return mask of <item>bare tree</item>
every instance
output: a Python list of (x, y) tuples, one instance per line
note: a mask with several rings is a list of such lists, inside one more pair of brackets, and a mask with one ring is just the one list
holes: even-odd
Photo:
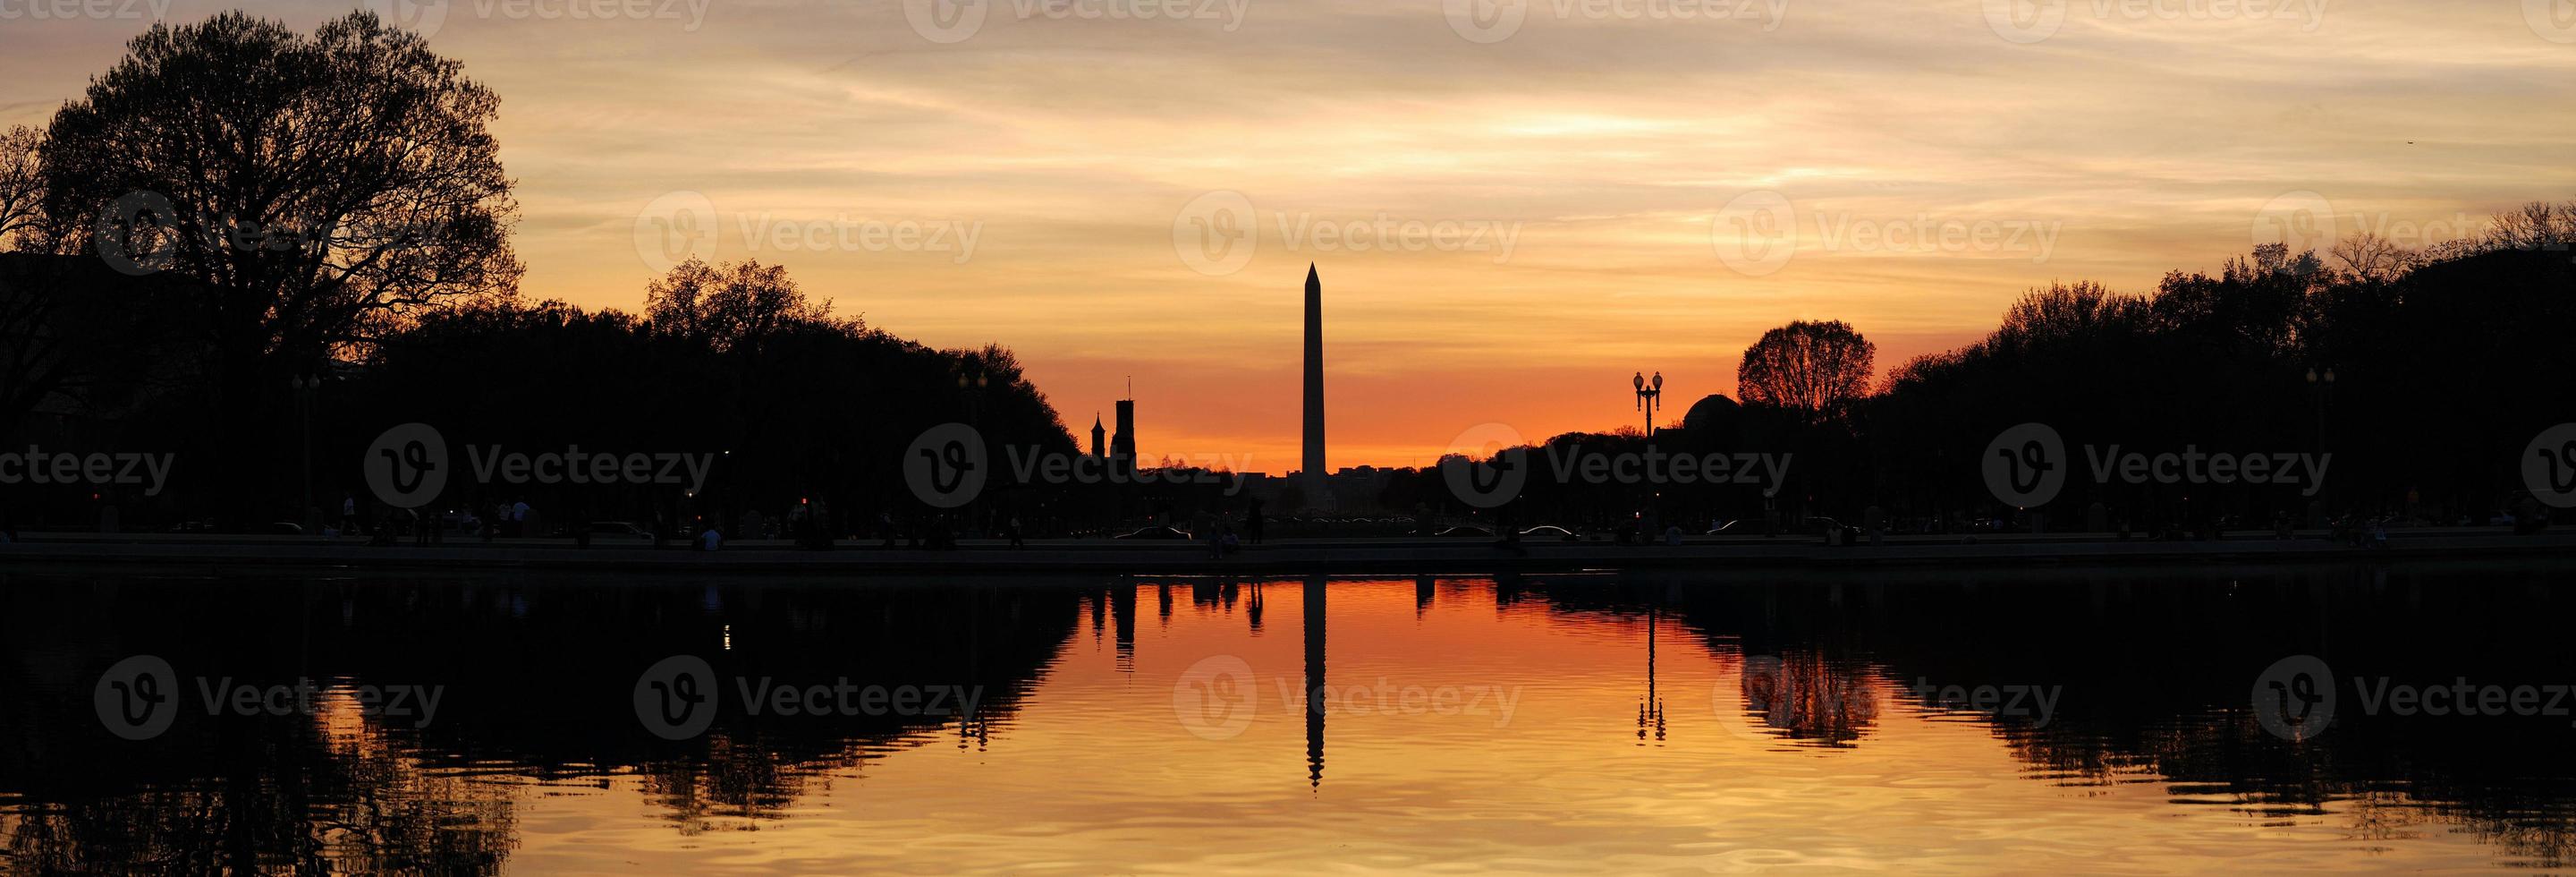
[(238, 12), (225, 12), (193, 26), (156, 25), (130, 42), (127, 55), (55, 116), (41, 155), (47, 207), (126, 274), (168, 270), (205, 288), (215, 356), (212, 376), (218, 403), (239, 402), (265, 379), (305, 367), (337, 345), (363, 339), (365, 330), (444, 299), (511, 292), (521, 271), (504, 237), (517, 209), (487, 129), (499, 99), (414, 35), (362, 11), (324, 24), (309, 35)]
[(27, 126), (16, 126), (0, 132), (0, 253), (22, 248), (24, 239), (32, 235), (44, 216), (41, 209), (44, 193), (39, 154), (42, 142), (41, 133)]
[(1770, 330), (1745, 351), (1738, 375), (1740, 398), (1749, 403), (1774, 405), (1800, 412), (1813, 423), (1839, 416), (1851, 402), (1865, 396), (1874, 372), (1875, 346), (1842, 321), (1800, 321)]
[(2343, 238), (2329, 250), (2329, 254), (2342, 263), (2346, 271), (2366, 282), (2386, 282), (2403, 273), (2415, 260), (2415, 254), (2373, 232), (2361, 232)]
[(782, 266), (765, 266), (754, 260), (711, 266), (693, 258), (647, 286), (645, 314), (663, 334), (689, 339), (715, 350), (755, 351), (769, 337), (795, 326), (829, 321), (829, 303), (809, 300)]

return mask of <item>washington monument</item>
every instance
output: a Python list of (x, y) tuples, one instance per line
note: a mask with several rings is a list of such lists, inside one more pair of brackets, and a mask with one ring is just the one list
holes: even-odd
[(1303, 471), (1300, 479), (1306, 506), (1314, 508), (1330, 508), (1331, 504), (1326, 485), (1323, 366), (1320, 281), (1314, 266), (1311, 262), (1305, 284), (1304, 329)]

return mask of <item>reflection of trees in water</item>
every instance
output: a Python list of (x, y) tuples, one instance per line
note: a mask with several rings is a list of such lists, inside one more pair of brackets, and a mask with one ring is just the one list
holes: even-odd
[(765, 749), (722, 732), (709, 734), (702, 755), (655, 762), (638, 767), (645, 796), (669, 812), (662, 817), (677, 824), (683, 834), (697, 834), (717, 827), (713, 820), (720, 817), (747, 820), (776, 819), (782, 809), (807, 792), (808, 782), (829, 784), (817, 775), (830, 771), (856, 769), (859, 759), (855, 754), (804, 758)]
[[(253, 734), (259, 742), (250, 753), (212, 740), (191, 740), (181, 770), (195, 769), (203, 778), (36, 806), (0, 821), (6, 823), (10, 869), (30, 873), (92, 872), (233, 873), (293, 872), (495, 874), (516, 843), (516, 813), (509, 786), (479, 782), (459, 773), (424, 769), (420, 762), (392, 747), (382, 731), (369, 728), (328, 739), (317, 721), (300, 717), (262, 718)], [(113, 751), (93, 753), (90, 757), (115, 758)]]
[[(984, 746), (1073, 630), (1082, 591), (1070, 587), (705, 585), (675, 580), (411, 580), (256, 582), (5, 579), (0, 587), (0, 792), (26, 796), (1, 818), (14, 870), (494, 872), (517, 842), (512, 783), (474, 781), (478, 774), (509, 774), (547, 783), (631, 774), (684, 833), (770, 817), (888, 751), (933, 744), (953, 732), (960, 747)], [(416, 730), (403, 720), (353, 716), (330, 694), (318, 716), (205, 716), (195, 700), (199, 675), (264, 686), (302, 678), (447, 687), (433, 723)], [(798, 685), (945, 685), (982, 691), (975, 716), (922, 715), (746, 716), (739, 707), (735, 677)], [(161, 737), (138, 744), (108, 736), (90, 710), (90, 687), (106, 667), (130, 654), (160, 654), (178, 670), (191, 709)], [(696, 739), (663, 742), (639, 725), (632, 695), (642, 669), (671, 654), (700, 654), (717, 670), (725, 700), (714, 727)]]
[[(2251, 823), (2329, 819), (2365, 849), (2419, 833), (2464, 831), (2525, 866), (2560, 868), (2576, 863), (2576, 752), (2566, 716), (2532, 718), (2365, 714), (2354, 677), (2420, 686), (2448, 685), (2458, 678), (2504, 686), (2576, 683), (2576, 643), (2558, 629), (2576, 607), (2576, 570), (2525, 563), (2432, 564), (2052, 571), (1885, 571), (1858, 585), (1848, 577), (1790, 574), (1755, 582), (1716, 576), (1631, 575), (1614, 587), (1532, 585), (1563, 610), (1644, 615), (1653, 607), (1707, 637), (1713, 651), (1782, 656), (1777, 684), (1746, 667), (1748, 710), (1773, 689), (1794, 716), (1829, 716), (1839, 690), (1820, 667), (1869, 665), (1893, 684), (1897, 702), (1915, 709), (1913, 686), (2058, 685), (2063, 693), (2050, 720), (1946, 708), (1938, 710), (1984, 723), (2039, 780), (2073, 786), (2160, 781), (2178, 806), (2216, 806), (2240, 812)], [(2326, 734), (2293, 744), (2264, 731), (2250, 710), (2255, 678), (2275, 661), (2298, 654), (2317, 655), (2333, 669), (2340, 691), (2336, 719)]]
[(1788, 738), (1830, 746), (1847, 746), (1862, 737), (1877, 717), (1878, 703), (1864, 666), (1831, 661), (1818, 652), (1805, 651), (1776, 656), (1753, 656), (1743, 659), (1741, 674), (1744, 707), (1749, 718), (1757, 718), (1766, 727), (1783, 732)]

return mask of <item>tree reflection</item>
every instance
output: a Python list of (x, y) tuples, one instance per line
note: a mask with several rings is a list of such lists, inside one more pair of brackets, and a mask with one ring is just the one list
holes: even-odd
[[(259, 583), (9, 577), (0, 583), (0, 771), (24, 802), (0, 806), (12, 871), (496, 873), (517, 843), (516, 790), (524, 781), (603, 784), (628, 774), (683, 833), (767, 820), (887, 751), (946, 740), (983, 747), (1076, 626), (1086, 590), (1057, 586), (815, 587), (811, 585), (561, 580), (534, 586), (490, 579)], [(91, 688), (109, 665), (136, 653), (164, 657), (179, 674), (185, 708), (164, 734), (137, 742), (110, 736), (91, 709)], [(632, 694), (645, 667), (674, 654), (700, 655), (719, 673), (725, 706), (704, 734), (665, 742), (640, 726)], [(910, 708), (751, 716), (739, 707), (738, 679), (782, 685), (940, 688), (980, 695)], [(265, 687), (311, 678), (322, 688), (313, 709), (278, 715), (207, 712), (197, 699), (209, 679)], [(362, 713), (354, 684), (437, 685), (444, 692), (433, 722)]]

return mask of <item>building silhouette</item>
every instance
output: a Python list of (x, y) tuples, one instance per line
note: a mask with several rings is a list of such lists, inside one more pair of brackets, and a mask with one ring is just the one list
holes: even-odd
[(1106, 456), (1104, 445), (1105, 430), (1097, 413), (1095, 413), (1095, 423), (1090, 432), (1091, 441), (1090, 446), (1090, 454), (1093, 458), (1105, 460)]
[(1329, 509), (1333, 503), (1326, 482), (1323, 363), (1322, 351), (1321, 286), (1315, 266), (1311, 263), (1305, 283), (1303, 369), (1303, 467), (1301, 483), (1307, 506)]
[(1109, 443), (1111, 468), (1120, 474), (1132, 474), (1135, 470), (1137, 457), (1135, 427), (1135, 401), (1131, 398), (1115, 401), (1115, 431)]

